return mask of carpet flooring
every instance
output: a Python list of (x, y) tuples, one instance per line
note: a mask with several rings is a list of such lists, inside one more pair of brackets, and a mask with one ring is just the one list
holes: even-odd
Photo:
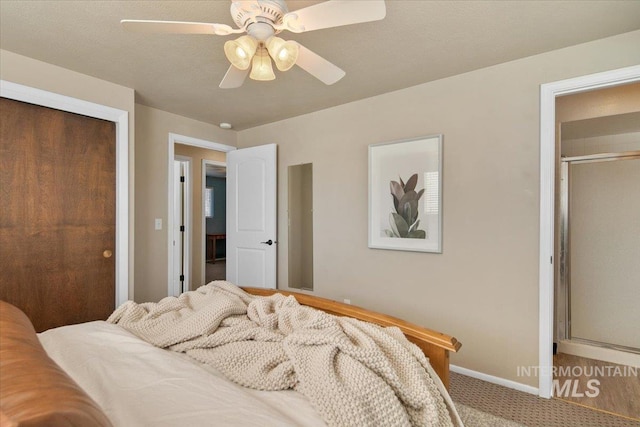
[(461, 419), (465, 427), (523, 427), (523, 425), (503, 418), (498, 417), (492, 414), (489, 414), (459, 403), (455, 403), (456, 408)]
[[(614, 415), (557, 399), (545, 399), (529, 394), (452, 372), (450, 394), (455, 402), (529, 427), (640, 427), (640, 420), (636, 420)], [(639, 396), (628, 396), (629, 399), (639, 399)], [(481, 424), (475, 424), (470, 422), (468, 427)]]

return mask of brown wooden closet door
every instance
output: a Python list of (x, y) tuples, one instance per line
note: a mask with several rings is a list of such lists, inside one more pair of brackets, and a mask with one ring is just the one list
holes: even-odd
[(0, 97), (0, 298), (17, 306), (28, 315), (38, 332), (57, 326), (107, 318), (114, 308), (115, 297), (115, 123), (12, 100)]

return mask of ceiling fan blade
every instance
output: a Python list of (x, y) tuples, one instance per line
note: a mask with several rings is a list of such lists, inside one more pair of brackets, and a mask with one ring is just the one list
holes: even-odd
[(219, 86), (220, 88), (225, 89), (237, 88), (241, 86), (246, 78), (250, 71), (250, 67), (246, 70), (241, 70), (232, 65), (231, 65), (226, 73)]
[(179, 34), (199, 34), (228, 35), (234, 33), (241, 33), (245, 30), (239, 29), (235, 29), (230, 26), (225, 24), (192, 22), (170, 21), (142, 20), (136, 20), (122, 19), (121, 24), (126, 30), (139, 33), (156, 33)]
[(346, 25), (361, 23), (379, 20), (383, 19), (386, 15), (386, 8), (384, 0), (331, 0), (287, 13), (283, 17), (283, 24), (277, 29), (286, 29), (296, 33)]
[(345, 76), (346, 73), (341, 69), (335, 65), (308, 49), (298, 43), (299, 49), (298, 58), (295, 65), (297, 65), (327, 85), (331, 85), (335, 83)]

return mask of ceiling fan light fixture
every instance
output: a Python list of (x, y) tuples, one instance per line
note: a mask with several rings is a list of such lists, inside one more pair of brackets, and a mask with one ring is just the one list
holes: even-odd
[(386, 16), (385, 0), (350, 1), (342, 0), (314, 1), (312, 5), (289, 12), (286, 0), (231, 0), (231, 15), (238, 28), (234, 28), (226, 24), (198, 22), (147, 20), (120, 20), (126, 30), (143, 33), (155, 32), (169, 34), (210, 34), (222, 36), (245, 33), (245, 35), (224, 44), (225, 55), (231, 63), (219, 86), (223, 89), (237, 88), (243, 84), (247, 75), (256, 80), (271, 80), (275, 79), (271, 62), (272, 58), (280, 71), (286, 71), (296, 65), (327, 85), (332, 85), (344, 77), (345, 72), (334, 64), (294, 41), (286, 41), (274, 36), (284, 30), (298, 33), (380, 20)]
[(250, 78), (254, 80), (263, 81), (269, 81), (275, 79), (275, 75), (272, 68), (271, 59), (267, 53), (266, 49), (261, 45), (254, 56), (252, 62), (252, 69), (250, 74)]
[(241, 70), (246, 70), (250, 66), (258, 45), (255, 39), (248, 35), (244, 35), (235, 40), (230, 40), (224, 43), (224, 51), (227, 58), (235, 67)]
[(275, 36), (271, 36), (266, 42), (266, 47), (270, 55), (273, 59), (279, 71), (287, 71), (296, 63), (299, 51), (299, 47), (297, 43), (292, 41), (287, 41)]

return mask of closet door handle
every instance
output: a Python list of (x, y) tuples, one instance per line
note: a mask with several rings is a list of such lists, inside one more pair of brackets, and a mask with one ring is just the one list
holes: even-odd
[(112, 255), (112, 251), (107, 249), (108, 250), (104, 250), (102, 254), (104, 258), (110, 258)]
[(269, 240), (264, 242), (259, 242), (262, 244), (266, 244), (270, 246), (275, 243), (277, 242), (275, 242), (270, 239)]

